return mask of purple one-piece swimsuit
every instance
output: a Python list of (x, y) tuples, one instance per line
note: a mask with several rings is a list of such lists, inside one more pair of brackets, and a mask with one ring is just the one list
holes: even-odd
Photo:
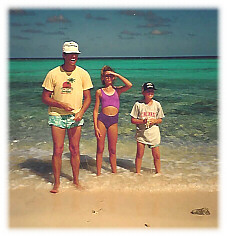
[[(113, 95), (109, 95), (105, 94), (103, 90), (101, 88), (101, 95), (102, 93), (101, 102), (101, 107), (102, 111), (105, 107), (111, 106), (116, 107), (119, 111), (120, 103), (120, 102), (118, 94), (116, 90), (115, 91)], [(99, 120), (104, 124), (107, 129), (112, 125), (119, 122), (118, 121), (119, 113), (113, 116), (110, 116), (106, 115), (101, 111), (99, 115), (98, 116), (98, 120)]]

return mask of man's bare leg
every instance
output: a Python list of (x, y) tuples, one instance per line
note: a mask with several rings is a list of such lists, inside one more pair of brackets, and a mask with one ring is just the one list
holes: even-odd
[(80, 161), (80, 157), (79, 146), (81, 134), (81, 126), (77, 126), (79, 127), (75, 127), (68, 130), (69, 145), (69, 149), (71, 154), (71, 163), (73, 175), (73, 182), (77, 188), (81, 189), (82, 188), (80, 184), (79, 183), (79, 175)]
[(54, 126), (51, 127), (52, 132), (53, 144), (53, 151), (52, 162), (52, 166), (54, 177), (54, 184), (53, 189), (49, 192), (53, 193), (57, 193), (60, 185), (60, 177), (62, 161), (62, 155), (64, 148), (65, 129), (64, 129)]

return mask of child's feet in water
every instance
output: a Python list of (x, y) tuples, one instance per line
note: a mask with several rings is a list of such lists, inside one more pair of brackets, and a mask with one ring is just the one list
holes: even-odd
[(142, 173), (138, 173), (136, 172), (137, 177), (138, 176), (142, 176)]
[(155, 173), (154, 177), (157, 177), (162, 175), (162, 173), (160, 172), (156, 173)]

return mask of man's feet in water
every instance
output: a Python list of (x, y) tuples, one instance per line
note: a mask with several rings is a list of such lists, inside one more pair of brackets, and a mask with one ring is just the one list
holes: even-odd
[(59, 192), (59, 188), (60, 184), (54, 184), (53, 189), (49, 192), (54, 193), (58, 193)]
[(74, 183), (76, 182), (73, 183), (77, 190), (84, 190), (86, 188), (82, 186), (78, 183)]

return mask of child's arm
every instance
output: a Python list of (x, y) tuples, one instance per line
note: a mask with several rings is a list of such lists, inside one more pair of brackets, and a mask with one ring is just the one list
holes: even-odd
[(134, 124), (146, 124), (147, 127), (157, 124), (158, 124), (162, 123), (162, 119), (161, 118), (157, 119), (138, 119), (131, 117), (131, 123)]
[(153, 125), (162, 123), (162, 118), (156, 119), (155, 119), (151, 118), (153, 119), (149, 119), (146, 121), (150, 124), (148, 125)]
[(146, 124), (147, 123), (147, 119), (137, 119), (133, 117), (131, 117), (131, 123), (134, 124)]
[(100, 138), (101, 135), (97, 125), (98, 121), (98, 114), (100, 102), (101, 89), (97, 90), (95, 95), (96, 99), (94, 108), (93, 113), (93, 120), (94, 124), (95, 134), (97, 138)]
[(132, 87), (132, 83), (127, 79), (119, 74), (112, 71), (107, 71), (106, 74), (110, 74), (114, 75), (114, 76), (119, 78), (119, 79), (126, 85), (118, 88), (116, 88), (116, 89), (119, 95), (124, 92), (125, 92), (131, 88)]

